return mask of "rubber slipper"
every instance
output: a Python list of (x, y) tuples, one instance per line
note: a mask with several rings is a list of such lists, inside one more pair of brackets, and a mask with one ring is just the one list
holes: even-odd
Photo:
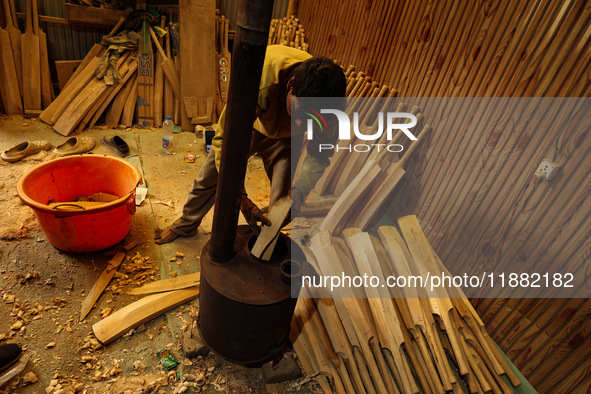
[(105, 136), (103, 139), (103, 143), (115, 151), (119, 155), (122, 157), (128, 156), (130, 151), (128, 145), (121, 137), (117, 136), (109, 137)]
[(0, 345), (0, 373), (4, 372), (14, 365), (18, 360), (21, 355), (22, 349), (19, 344), (13, 343), (6, 344)]
[(43, 150), (49, 150), (53, 147), (51, 143), (47, 141), (35, 141), (31, 142), (25, 141), (3, 152), (0, 156), (4, 161), (11, 162), (15, 162), (20, 160), (28, 156), (39, 152)]
[(71, 155), (85, 153), (94, 149), (96, 143), (94, 139), (90, 137), (71, 137), (62, 144), (58, 146), (54, 150), (54, 152), (64, 156), (67, 155)]

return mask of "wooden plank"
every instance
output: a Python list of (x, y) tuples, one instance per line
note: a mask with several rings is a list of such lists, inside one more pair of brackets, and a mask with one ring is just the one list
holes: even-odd
[(33, 32), (33, 0), (27, 0), (27, 12), (26, 31), (21, 37), (21, 43), (23, 74), (23, 97), (24, 109), (37, 110), (41, 110), (41, 71), (39, 37)]
[[(91, 49), (85, 58), (69, 80), (56, 99), (41, 113), (40, 117), (46, 124), (54, 125), (67, 107), (91, 80), (95, 79), (94, 72), (100, 61), (100, 57), (106, 49), (103, 45), (95, 44)], [(113, 35), (123, 25), (124, 20), (121, 20), (108, 35)]]
[[(390, 350), (394, 359), (394, 365), (391, 366), (399, 383), (400, 383), (404, 393), (419, 393), (420, 391), (412, 378), (412, 374), (402, 353), (401, 353), (404, 340), (401, 330), (401, 324), (399, 319), (395, 312), (391, 301), (387, 289), (383, 288), (381, 293), (377, 288), (370, 287), (366, 289), (369, 303), (379, 335), (381, 346)], [(351, 244), (351, 250), (361, 271), (369, 275), (378, 277), (382, 283), (386, 283), (379, 264), (378, 252), (369, 234), (360, 232), (349, 237), (348, 238)]]
[(81, 303), (80, 321), (84, 320), (104, 290), (108, 285), (110, 281), (117, 271), (125, 256), (125, 253), (117, 253), (107, 264), (107, 266)]
[[(65, 136), (69, 135), (78, 125), (92, 107), (98, 102), (100, 102), (101, 97), (108, 87), (102, 80), (98, 80), (93, 74), (93, 78), (88, 84), (76, 97), (76, 100), (69, 105), (67, 107), (54, 126), (55, 131)], [(119, 69), (126, 61), (129, 54), (127, 51), (126, 53), (122, 55), (117, 64)]]
[(188, 287), (199, 286), (200, 282), (200, 272), (188, 274), (156, 281), (148, 283), (140, 287), (130, 290), (128, 294), (136, 295), (143, 294), (156, 293), (183, 289)]
[[(418, 272), (425, 278), (429, 275), (436, 275), (441, 272), (431, 254), (431, 247), (421, 228), (416, 216), (412, 215), (398, 219), (398, 223), (414, 262)], [(434, 313), (440, 316), (447, 330), (449, 338), (458, 362), (458, 367), (462, 375), (468, 374), (467, 362), (459, 343), (455, 330), (451, 329), (452, 325), (449, 315), (449, 311), (453, 308), (446, 288), (442, 288), (435, 294), (429, 294), (430, 297), (438, 297), (429, 299)]]
[[(68, 21), (64, 18), (57, 17), (44, 15), (39, 15), (39, 20), (42, 22), (61, 25), (70, 25)], [(17, 18), (22, 19), (26, 19), (26, 14), (24, 13), (17, 12), (15, 16)]]
[(128, 305), (96, 323), (92, 327), (93, 331), (98, 340), (103, 344), (107, 344), (118, 338), (126, 333), (131, 329), (135, 328), (151, 320), (176, 307), (199, 296), (199, 287), (191, 287), (191, 288), (150, 295)]
[(4, 8), (6, 15), (6, 30), (9, 34), (14, 63), (17, 76), (17, 81), (19, 88), (20, 95), (22, 98), (23, 90), (23, 72), (22, 65), (21, 36), (23, 35), (16, 24), (15, 7), (13, 0), (3, 0)]
[(0, 67), (0, 86), (2, 90), (2, 99), (6, 114), (11, 115), (23, 114), (23, 105), (21, 100), (21, 96), (19, 92), (18, 78), (15, 67), (9, 34), (5, 29), (0, 29), (0, 52), (2, 56), (2, 64)]
[(127, 127), (131, 127), (133, 124), (134, 116), (134, 112), (136, 108), (137, 97), (138, 77), (134, 78), (134, 82), (129, 95), (124, 105), (123, 110), (121, 117), (120, 123)]
[[(164, 116), (171, 116), (171, 118), (174, 118), (174, 99), (173, 90), (170, 82), (165, 77), (164, 86), (164, 93), (163, 104)], [(173, 66), (175, 74), (178, 76), (178, 73), (175, 66), (171, 56), (170, 39), (170, 33), (168, 33), (168, 28), (166, 28), (167, 33), (165, 37), (166, 37), (166, 57), (172, 61)]]
[[(116, 96), (111, 104), (108, 108), (105, 117), (105, 124), (113, 128), (117, 128), (119, 124), (119, 121), (121, 118), (124, 107), (136, 83), (137, 79), (137, 73), (133, 73), (130, 77), (125, 83), (123, 87)], [(132, 96), (136, 97), (137, 93)]]
[(332, 232), (340, 230), (345, 226), (347, 219), (347, 213), (352, 212), (356, 207), (363, 194), (377, 177), (381, 171), (380, 167), (374, 162), (370, 160), (362, 169), (355, 178), (349, 185), (342, 194), (324, 219), (320, 227), (321, 230), (327, 230)]
[[(187, 0), (180, 0), (179, 5), (180, 29), (180, 53), (181, 71), (180, 75), (181, 91), (181, 126), (184, 131), (194, 131), (193, 118), (199, 123), (208, 123), (212, 121), (216, 92), (216, 79), (217, 81), (215, 50), (215, 0), (205, 0), (198, 2)], [(212, 105), (196, 106), (186, 106), (187, 103), (191, 104), (195, 101), (206, 103), (210, 101)], [(182, 38), (191, 37), (190, 41)]]
[[(107, 48), (99, 43), (95, 43), (89, 51), (78, 68), (77, 68), (72, 76), (68, 81), (64, 87), (64, 88), (68, 86), (71, 82), (75, 80), (79, 74), (83, 71), (94, 58), (103, 56), (102, 55)], [(121, 17), (113, 28), (107, 36), (111, 37), (115, 35), (123, 25), (125, 21), (125, 18)]]
[(42, 108), (46, 108), (50, 105), (54, 98), (53, 86), (49, 64), (47, 40), (47, 36), (43, 30), (39, 28), (39, 20), (38, 15), (37, 0), (33, 0), (33, 11), (34, 31), (39, 37), (40, 68), (41, 84), (41, 100)]
[[(153, 111), (154, 117), (154, 127), (161, 127), (163, 120), (163, 100), (164, 78), (164, 74), (161, 66), (162, 60), (162, 55), (158, 52), (153, 55), (154, 61), (154, 91), (153, 95), (154, 105)], [(155, 43), (158, 45), (157, 39), (154, 39)], [(149, 32), (153, 33), (152, 27)]]
[(130, 62), (127, 71), (121, 70), (121, 78), (120, 82), (110, 86), (108, 89), (108, 95), (100, 104), (93, 114), (88, 125), (90, 127), (94, 126), (107, 107), (116, 99), (123, 88), (132, 77), (137, 75), (137, 62), (135, 59), (135, 51), (130, 57)]
[(157, 66), (159, 64), (175, 95), (179, 96), (181, 91), (178, 73), (176, 69), (172, 60), (167, 56), (162, 47), (158, 41), (155, 34), (151, 28), (150, 33), (155, 44), (157, 49), (157, 51), (161, 58), (161, 61), (156, 63)]
[(219, 59), (218, 57), (219, 73), (219, 77), (220, 95), (221, 99), (222, 107), (226, 105), (227, 101), (229, 87), (229, 83), (231, 74), (231, 55), (228, 49), (228, 40), (229, 24), (229, 20), (222, 17), (223, 24), (222, 29), (222, 44)]
[(142, 33), (139, 50), (138, 83), (137, 109), (138, 119), (138, 126), (142, 128), (151, 128), (154, 124), (154, 98), (153, 94), (154, 90), (154, 71), (153, 56), (150, 36), (149, 32), (151, 28), (146, 21), (143, 21), (142, 29)]
[(270, 208), (268, 218), (271, 222), (271, 226), (262, 226), (261, 231), (251, 251), (252, 255), (263, 260), (270, 260), (277, 239), (283, 223), (291, 207), (291, 199), (288, 197), (283, 197), (273, 203)]
[(130, 9), (122, 10), (111, 8), (106, 8), (86, 6), (74, 4), (66, 3), (66, 14), (68, 23), (77, 24), (85, 24), (95, 26), (111, 26), (121, 18), (126, 18), (130, 11)]

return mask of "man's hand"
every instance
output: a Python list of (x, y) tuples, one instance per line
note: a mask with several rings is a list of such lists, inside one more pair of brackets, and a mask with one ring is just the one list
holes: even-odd
[(247, 222), (257, 236), (259, 232), (259, 228), (257, 224), (259, 221), (264, 225), (271, 226), (271, 221), (266, 217), (263, 214), (256, 204), (255, 204), (248, 198), (246, 194), (242, 194), (240, 206), (241, 211)]

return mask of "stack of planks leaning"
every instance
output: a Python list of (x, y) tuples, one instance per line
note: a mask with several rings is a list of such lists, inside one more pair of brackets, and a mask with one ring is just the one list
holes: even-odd
[[(456, 393), (510, 393), (521, 384), (489, 336), (482, 322), (470, 303), (458, 289), (441, 290), (438, 297), (428, 297), (417, 288), (414, 296), (396, 287), (368, 286), (362, 289), (366, 297), (344, 292), (343, 297), (334, 296), (325, 288), (316, 289), (315, 298), (310, 298), (312, 286), (303, 287), (292, 322), (291, 339), (305, 372), (317, 381), (325, 392), (354, 393), (442, 393), (452, 391)], [(320, 276), (341, 272), (351, 274), (376, 276), (383, 285), (388, 276), (437, 274), (446, 271), (425, 236), (415, 215), (398, 219), (398, 226), (381, 226), (378, 231), (379, 238), (356, 228), (347, 228), (336, 236), (325, 230), (312, 237), (311, 248), (304, 247), (305, 255)]]
[(39, 26), (39, 19), (37, 9), (37, 0), (26, 0), (26, 26), (24, 34), (19, 30), (16, 15), (14, 0), (3, 0), (3, 14), (5, 18), (6, 29), (0, 28), (0, 86), (1, 98), (6, 114), (11, 115), (25, 115), (29, 117), (35, 117), (53, 101), (54, 95), (49, 66), (46, 34)]
[[(169, 56), (170, 52), (170, 44), (167, 38), (167, 53), (162, 47), (163, 39), (156, 36), (150, 26), (150, 34), (141, 38), (140, 47), (151, 48), (155, 44), (157, 51), (153, 57), (156, 61), (151, 73), (140, 76), (139, 69), (145, 70), (146, 65), (143, 57), (140, 65), (137, 51), (125, 51), (115, 65), (121, 77), (119, 82), (109, 85), (95, 76), (95, 71), (107, 47), (98, 43), (93, 46), (85, 58), (54, 101), (40, 114), (40, 119), (52, 126), (59, 133), (65, 136), (95, 125), (99, 119), (104, 119), (105, 124), (111, 127), (125, 126), (130, 128), (134, 123), (134, 113), (140, 113), (150, 119), (149, 126), (159, 126), (162, 122), (163, 113), (173, 114), (175, 103), (172, 94), (178, 92), (178, 72)], [(149, 98), (138, 100), (140, 78), (150, 92)], [(107, 36), (113, 36), (118, 32), (124, 22), (123, 17)], [(138, 103), (144, 104), (140, 109)], [(140, 93), (145, 95), (144, 90)]]

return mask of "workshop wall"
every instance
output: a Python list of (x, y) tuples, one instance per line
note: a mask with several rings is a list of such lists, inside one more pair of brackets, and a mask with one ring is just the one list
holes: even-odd
[[(589, 64), (591, 57), (591, 7), (587, 1), (430, 1), (424, 0), (348, 2), (325, 0), (321, 6), (310, 0), (299, 0), (296, 13), (305, 29), (310, 53), (331, 57), (345, 67), (351, 65), (377, 82), (398, 90), (398, 95), (406, 97), (588, 97), (591, 91)], [(590, 120), (585, 111), (560, 115), (557, 120), (569, 125), (569, 131), (560, 137), (560, 149), (555, 160), (563, 167), (562, 175), (551, 183), (532, 177), (542, 158), (553, 158), (557, 135), (520, 123), (516, 117), (501, 128), (484, 127), (460, 133), (445, 111), (425, 107), (421, 109), (433, 132), (410, 164), (404, 185), (399, 190), (391, 215), (416, 214), (442, 261), (454, 261), (465, 269), (477, 268), (481, 262), (503, 265), (536, 263), (558, 270), (586, 276), (591, 254), (591, 203), (587, 197), (590, 193), (591, 149)], [(578, 299), (490, 299), (473, 300), (495, 340), (540, 392), (585, 392), (591, 388), (591, 339), (589, 335), (591, 301)], [(507, 108), (507, 115), (517, 117), (515, 109)]]
[[(38, 11), (39, 15), (55, 17), (55, 23), (51, 23), (40, 21), (39, 27), (44, 30), (47, 35), (49, 56), (51, 60), (51, 65), (54, 61), (67, 60), (80, 60), (84, 58), (90, 49), (96, 42), (100, 42), (102, 36), (108, 33), (110, 29), (67, 24), (65, 20), (66, 17), (65, 0), (44, 0), (38, 2)], [(24, 31), (25, 25), (24, 15), (26, 11), (26, 0), (14, 0), (17, 15), (22, 14), (22, 17), (18, 18), (21, 31)]]

